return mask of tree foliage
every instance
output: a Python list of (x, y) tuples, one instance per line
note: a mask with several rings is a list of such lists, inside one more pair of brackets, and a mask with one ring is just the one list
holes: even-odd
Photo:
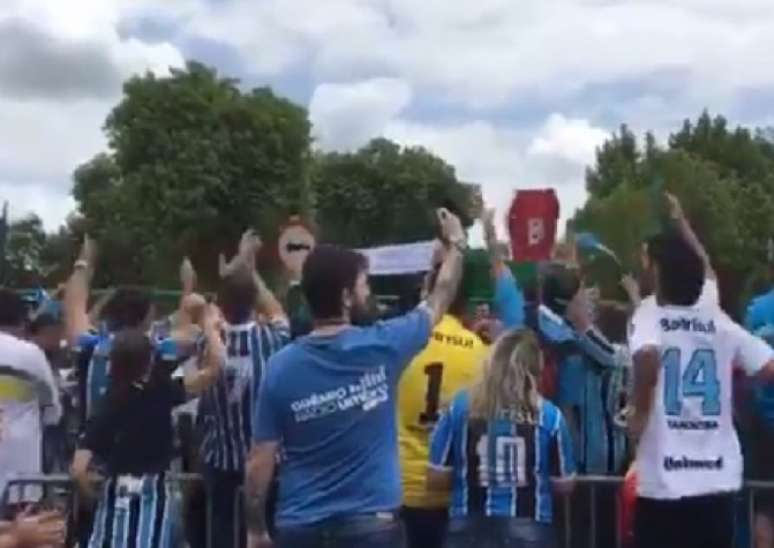
[(12, 287), (34, 287), (39, 286), (52, 287), (63, 281), (67, 274), (76, 253), (78, 236), (76, 236), (79, 220), (73, 217), (55, 233), (46, 233), (40, 218), (34, 214), (9, 223), (6, 243), (4, 271), (2, 283)]
[(658, 147), (648, 133), (643, 147), (625, 126), (598, 150), (596, 165), (587, 172), (587, 185), (590, 195), (588, 202), (576, 215), (574, 223), (577, 228), (596, 232), (618, 253), (627, 267), (636, 269), (640, 242), (654, 230), (653, 221), (658, 220), (660, 204), (656, 195), (660, 185), (679, 196), (697, 233), (707, 248), (720, 275), (724, 303), (730, 311), (737, 312), (743, 299), (740, 289), (764, 267), (767, 240), (774, 234), (774, 146), (765, 132), (738, 128), (731, 129), (723, 117), (712, 118), (706, 111), (694, 122), (686, 120), (681, 129), (670, 137), (665, 147)]
[(105, 127), (110, 149), (75, 169), (73, 193), (86, 228), (100, 243), (99, 285), (125, 282), (164, 285), (173, 284), (182, 255), (191, 255), (205, 283), (215, 278), (216, 255), (232, 246), (244, 228), (255, 227), (268, 243), (289, 215), (299, 213), (318, 227), (324, 240), (355, 247), (420, 240), (434, 236), (433, 206), (456, 204), (459, 211), (469, 202), (469, 189), (457, 181), (452, 167), (422, 148), (404, 148), (384, 139), (376, 139), (355, 153), (311, 154), (310, 124), (305, 110), (263, 88), (243, 92), (234, 80), (220, 77), (214, 70), (191, 62), (184, 70), (174, 70), (170, 77), (158, 78), (150, 74), (132, 78), (124, 86), (124, 97), (108, 116)]
[(109, 282), (170, 283), (175, 276), (177, 264), (185, 253), (192, 256), (207, 280), (214, 277), (217, 252), (230, 246), (247, 226), (268, 234), (289, 214), (301, 212), (308, 202), (306, 187), (311, 129), (304, 109), (264, 88), (242, 91), (235, 80), (219, 77), (214, 70), (192, 61), (185, 69), (173, 70), (170, 78), (158, 78), (149, 73), (126, 81), (123, 100), (112, 110), (105, 125), (110, 150), (78, 168), (75, 173), (74, 196), (89, 228), (101, 242), (102, 258), (100, 266)]
[(418, 241), (431, 238), (435, 235), (436, 222), (433, 216), (433, 208), (443, 206), (454, 206), (458, 212), (465, 213), (471, 198), (469, 189), (457, 180), (453, 167), (421, 147), (403, 147), (379, 137), (354, 153), (331, 153), (317, 156), (312, 179), (312, 188), (315, 201), (316, 219), (325, 240), (355, 247), (371, 246)]

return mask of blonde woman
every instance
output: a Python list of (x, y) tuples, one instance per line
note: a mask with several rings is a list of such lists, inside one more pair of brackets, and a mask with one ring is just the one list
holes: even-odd
[(459, 392), (447, 412), (441, 419), (432, 436), (428, 482), (430, 488), (452, 490), (448, 547), (498, 548), (503, 547), (535, 548), (553, 546), (553, 515), (552, 490), (557, 487), (563, 490), (571, 488), (575, 466), (571, 438), (561, 411), (538, 394), (538, 381), (542, 367), (542, 357), (537, 337), (528, 328), (505, 333), (494, 345), (480, 381), (472, 389)]

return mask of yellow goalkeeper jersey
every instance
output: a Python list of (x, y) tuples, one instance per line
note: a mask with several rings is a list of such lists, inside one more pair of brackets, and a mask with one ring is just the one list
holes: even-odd
[(460, 321), (451, 315), (446, 315), (435, 328), (428, 344), (422, 352), (416, 356), (404, 372), (400, 381), (398, 401), (398, 425), (400, 456), (402, 472), (403, 502), (405, 506), (419, 508), (441, 508), (447, 506), (448, 494), (427, 491), (426, 482), (430, 435), (440, 415), (450, 403), (454, 395), (460, 390), (468, 387), (478, 378), (486, 352), (486, 346), (478, 336), (464, 327)]

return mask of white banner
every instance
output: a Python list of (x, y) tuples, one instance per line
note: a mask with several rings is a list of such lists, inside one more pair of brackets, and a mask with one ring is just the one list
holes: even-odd
[(425, 272), (430, 269), (434, 241), (394, 245), (357, 250), (369, 259), (369, 271), (371, 275), (395, 275)]

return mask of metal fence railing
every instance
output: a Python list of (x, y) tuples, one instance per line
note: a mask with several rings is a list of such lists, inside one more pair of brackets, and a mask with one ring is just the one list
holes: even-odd
[[(81, 535), (85, 525), (87, 534), (94, 523), (83, 523), (84, 517), (90, 513), (83, 514), (81, 505), (82, 501), (70, 475), (16, 475), (7, 478), (5, 490), (0, 498), (0, 517), (7, 519), (13, 517), (10, 513), (30, 505), (43, 509), (55, 509), (61, 511), (67, 522), (67, 546), (75, 546), (77, 539), (84, 540)], [(191, 486), (200, 485), (203, 480), (199, 474), (171, 473), (164, 474), (167, 485), (173, 485), (172, 491), (183, 499)], [(206, 529), (208, 534), (212, 527), (213, 505), (207, 497), (205, 511)], [(212, 545), (212, 535), (207, 534), (205, 539), (196, 545), (208, 548), (221, 548)], [(181, 505), (179, 513), (181, 536), (186, 537), (184, 523), (184, 513)], [(182, 545), (190, 546), (187, 540)]]
[[(560, 545), (564, 548), (627, 548), (631, 543), (624, 538), (621, 522), (622, 505), (620, 488), (624, 481), (622, 476), (578, 476), (573, 492), (557, 501), (561, 509), (561, 523), (558, 523), (561, 540)], [(763, 510), (757, 506), (757, 499), (763, 492), (774, 496), (774, 481), (745, 481), (742, 491), (738, 495), (738, 508), (744, 510), (744, 524), (737, 521), (738, 525), (745, 525), (747, 534), (742, 536), (747, 537), (743, 542), (738, 535), (734, 548), (755, 548), (754, 534), (756, 513)], [(608, 516), (600, 520), (600, 508), (607, 509), (614, 508), (612, 519)]]
[[(621, 516), (621, 505), (620, 488), (625, 478), (616, 476), (578, 476), (573, 492), (557, 498), (555, 523), (559, 540), (558, 545), (564, 548), (627, 548), (627, 540), (623, 537), (620, 520)], [(9, 508), (20, 503), (33, 501), (41, 507), (60, 509), (65, 515), (72, 517), (78, 514), (80, 500), (70, 477), (66, 475), (32, 475), (28, 476), (13, 476), (7, 479), (6, 489), (0, 500), (0, 515), (4, 515)], [(745, 516), (750, 538), (749, 542), (739, 543), (733, 548), (752, 548), (755, 514), (759, 510), (756, 501), (763, 492), (774, 496), (774, 482), (747, 481), (739, 496), (739, 507), (745, 510)], [(196, 474), (168, 473), (166, 477), (168, 483), (173, 483), (183, 497), (187, 487), (201, 485), (202, 477)], [(206, 540), (198, 545), (210, 548), (226, 548), (212, 545), (213, 501), (206, 498)], [(234, 538), (238, 539), (243, 530), (239, 517), (243, 510), (241, 489), (236, 492), (234, 503)], [(74, 523), (70, 518), (68, 525)]]

